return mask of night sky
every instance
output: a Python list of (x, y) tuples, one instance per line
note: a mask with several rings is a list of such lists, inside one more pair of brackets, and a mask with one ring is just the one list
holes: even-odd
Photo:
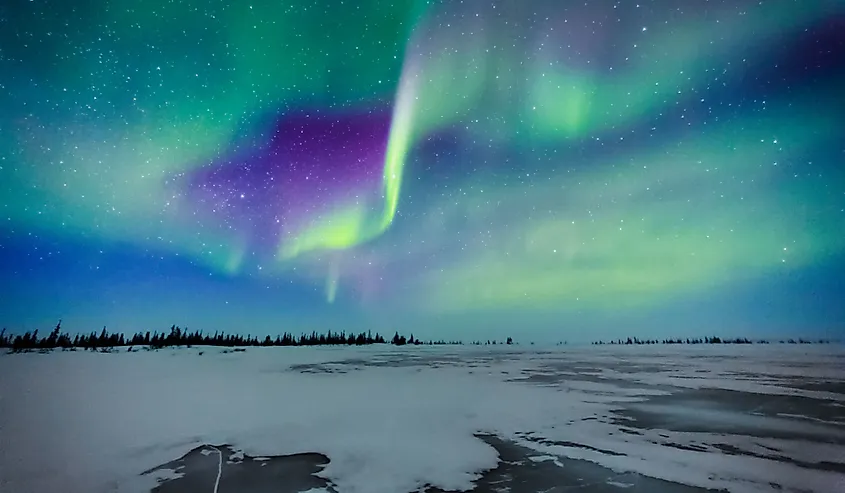
[(10, 0), (0, 7), (0, 325), (16, 331), (51, 328), (60, 317), (67, 331), (167, 329), (173, 323), (193, 329), (264, 333), (365, 329), (412, 332), (422, 337), (571, 341), (624, 336), (845, 336), (845, 0), (438, 1), (336, 0)]

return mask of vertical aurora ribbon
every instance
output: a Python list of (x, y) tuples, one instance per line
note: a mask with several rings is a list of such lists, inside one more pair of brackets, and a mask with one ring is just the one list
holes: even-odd
[(340, 272), (338, 251), (345, 250), (369, 241), (384, 233), (395, 219), (399, 206), (402, 180), (406, 161), (412, 142), (412, 122), (418, 77), (415, 66), (411, 61), (403, 69), (392, 114), (390, 129), (385, 149), (382, 179), (381, 213), (375, 220), (369, 208), (360, 202), (335, 209), (324, 216), (314, 221), (288, 241), (283, 240), (280, 250), (280, 257), (284, 260), (289, 260), (309, 252), (334, 251), (326, 284), (326, 299), (332, 303), (336, 295)]

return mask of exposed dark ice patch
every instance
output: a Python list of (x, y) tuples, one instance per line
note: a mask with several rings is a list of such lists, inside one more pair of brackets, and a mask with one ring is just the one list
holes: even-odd
[(777, 395), (704, 388), (678, 390), (672, 394), (648, 396), (644, 402), (631, 404), (615, 411), (614, 424), (641, 429), (661, 429), (684, 432), (725, 433), (766, 438), (794, 439), (845, 445), (845, 426), (837, 423), (843, 418), (842, 409), (830, 406), (828, 401), (800, 396)]
[(335, 491), (330, 482), (314, 475), (330, 463), (327, 456), (316, 453), (309, 453), (280, 456), (255, 458), (237, 452), (227, 445), (218, 446), (204, 445), (192, 450), (180, 458), (152, 469), (143, 474), (148, 474), (162, 470), (172, 470), (184, 476), (164, 481), (152, 490), (153, 493), (212, 493), (220, 471), (218, 492), (258, 493), (298, 493), (317, 488), (324, 488), (330, 491)]
[(625, 456), (625, 454), (620, 453), (610, 450), (601, 449), (588, 445), (569, 441), (551, 440), (541, 437), (536, 436), (531, 433), (522, 433), (521, 436), (530, 441), (545, 445), (569, 447), (572, 448), (579, 448), (596, 452), (612, 456)]
[[(485, 472), (480, 479), (475, 482), (475, 488), (471, 491), (479, 493), (497, 493), (501, 492), (518, 493), (561, 493), (576, 490), (583, 493), (699, 493), (717, 491), (694, 487), (640, 475), (635, 473), (617, 473), (592, 462), (561, 457), (543, 456), (532, 450), (501, 439), (495, 436), (484, 435), (479, 437), (498, 451), (501, 460), (495, 469)], [(424, 489), (424, 493), (458, 493), (428, 486)]]
[(729, 444), (717, 443), (713, 447), (728, 455), (735, 455), (748, 456), (771, 460), (788, 463), (804, 468), (825, 471), (837, 472), (845, 474), (845, 464), (841, 463), (824, 460), (817, 462), (812, 462), (800, 461), (777, 453), (767, 454), (761, 454), (743, 450), (735, 446)]
[[(213, 491), (220, 470), (218, 492), (259, 493), (301, 493), (318, 487), (330, 492), (337, 492), (332, 483), (315, 475), (331, 461), (324, 454), (312, 453), (256, 458), (234, 451), (231, 447), (205, 445), (194, 449), (182, 457), (145, 472), (147, 474), (163, 470), (171, 470), (181, 474), (180, 478), (165, 480), (153, 489), (151, 493), (208, 493)], [(711, 491), (631, 473), (617, 473), (591, 462), (554, 456), (544, 456), (532, 450), (490, 435), (477, 436), (497, 450), (500, 459), (497, 467), (482, 474), (471, 491), (479, 493), (496, 493), (506, 491), (510, 493), (562, 492), (574, 489), (584, 493), (702, 493)], [(421, 490), (425, 493), (457, 493), (428, 485)]]

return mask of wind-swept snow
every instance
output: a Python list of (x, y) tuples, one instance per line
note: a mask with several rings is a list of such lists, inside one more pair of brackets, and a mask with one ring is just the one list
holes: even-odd
[[(411, 492), (427, 484), (446, 489), (470, 489), (480, 473), (497, 465), (497, 451), (474, 435), (488, 432), (538, 451), (537, 460), (554, 460), (559, 456), (591, 461), (614, 470), (629, 471), (691, 485), (735, 491), (772, 491), (773, 483), (786, 490), (836, 491), (843, 483), (845, 435), (842, 407), (826, 406), (845, 399), (830, 386), (845, 375), (840, 347), (822, 348), (670, 348), (589, 348), (555, 350), (451, 348), (253, 348), (243, 353), (224, 353), (219, 349), (180, 349), (109, 354), (70, 352), (0, 355), (0, 492), (146, 492), (156, 484), (156, 476), (141, 474), (204, 444), (228, 444), (256, 457), (307, 452), (324, 453), (331, 461), (321, 473), (341, 492), (366, 493)], [(732, 403), (716, 402), (705, 411), (689, 404), (703, 387), (739, 390), (769, 399), (805, 399), (814, 409), (768, 409), (739, 409)], [(641, 425), (648, 419), (670, 420), (653, 426)], [(728, 433), (719, 428), (725, 421), (735, 427)], [(810, 416), (815, 408), (832, 415)], [(766, 434), (780, 429), (788, 435)]]

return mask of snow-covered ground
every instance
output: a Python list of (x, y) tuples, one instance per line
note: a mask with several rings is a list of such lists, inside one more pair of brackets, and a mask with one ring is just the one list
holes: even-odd
[(447, 489), (470, 489), (481, 472), (497, 466), (497, 451), (475, 435), (489, 434), (536, 451), (536, 462), (567, 458), (591, 461), (618, 472), (628, 471), (683, 484), (741, 492), (776, 491), (845, 492), (845, 350), (840, 346), (755, 345), (751, 346), (559, 347), (449, 347), (251, 348), (244, 352), (226, 352), (221, 348), (186, 348), (107, 354), (82, 352), (0, 355), (0, 492), (148, 492), (166, 472), (141, 474), (204, 444), (228, 444), (254, 457), (310, 452), (324, 453), (331, 461), (321, 473), (341, 492), (394, 493), (416, 491), (426, 485)]

